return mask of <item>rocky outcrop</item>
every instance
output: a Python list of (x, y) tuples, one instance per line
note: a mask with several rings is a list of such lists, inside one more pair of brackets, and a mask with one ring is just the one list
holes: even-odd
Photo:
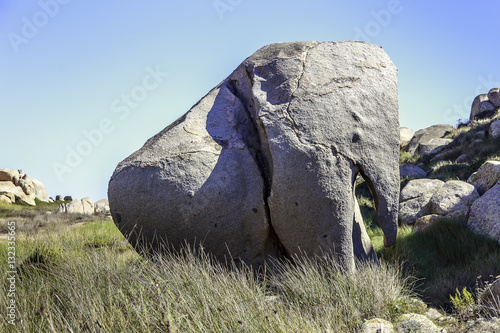
[(500, 107), (500, 88), (492, 88), (488, 93), (488, 99), (496, 108)]
[(35, 199), (46, 202), (49, 202), (46, 190), (41, 182), (28, 176), (21, 170), (0, 169), (0, 194), (4, 197), (1, 201), (11, 203), (18, 202), (30, 205), (36, 205)]
[(469, 218), (467, 224), (472, 230), (496, 240), (500, 243), (500, 183), (497, 183), (472, 205)]
[(406, 151), (413, 154), (417, 154), (425, 156), (436, 154), (453, 140), (443, 138), (455, 128), (450, 125), (435, 125), (418, 131), (414, 134), (413, 138), (407, 146)]
[(468, 178), (467, 182), (473, 185), (476, 189), (480, 195), (482, 195), (500, 181), (500, 161), (486, 161), (479, 169)]
[(229, 255), (249, 263), (258, 264), (270, 256), (319, 253), (334, 250), (345, 267), (353, 268), (355, 256), (364, 257), (370, 251), (362, 243), (367, 233), (353, 224), (357, 204), (353, 195), (353, 183), (359, 173), (365, 178), (376, 198), (378, 219), (386, 237), (386, 245), (394, 244), (396, 238), (399, 183), (399, 134), (397, 92), (397, 71), (390, 59), (380, 47), (361, 42), (297, 42), (275, 44), (264, 47), (246, 60), (223, 82), (215, 88), (180, 119), (152, 138), (138, 151), (119, 164), (110, 180), (108, 194), (112, 216), (119, 228), (134, 243), (139, 239), (149, 246), (154, 246), (153, 240), (161, 238), (177, 249), (185, 243), (198, 245), (201, 241), (205, 249), (221, 259)]
[(70, 202), (60, 204), (59, 208), (57, 212), (58, 213), (80, 214), (93, 215), (95, 210), (93, 201), (89, 198), (88, 197), (80, 200), (74, 200)]
[(472, 120), (488, 117), (492, 115), (496, 109), (500, 107), (500, 98), (499, 94), (500, 88), (492, 88), (488, 94), (482, 94), (477, 96), (472, 103), (470, 115), (469, 119)]
[(479, 195), (473, 186), (465, 182), (452, 180), (445, 183), (440, 180), (434, 179), (417, 179), (409, 182), (402, 190), (400, 195), (399, 218), (399, 223), (405, 225), (413, 224), (418, 221), (419, 228), (439, 220), (435, 215), (452, 219), (467, 219), (471, 206), (479, 197)]

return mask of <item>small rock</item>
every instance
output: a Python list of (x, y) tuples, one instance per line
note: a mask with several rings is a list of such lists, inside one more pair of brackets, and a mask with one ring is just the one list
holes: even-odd
[(482, 145), (484, 142), (485, 141), (481, 139), (477, 139), (473, 141), (471, 145), (471, 147)]
[(489, 91), (488, 96), (489, 101), (496, 107), (500, 107), (500, 88), (494, 88)]
[(488, 135), (489, 133), (489, 137), (496, 139), (500, 138), (500, 120), (495, 120), (497, 121), (492, 122), (489, 128)]
[(62, 195), (56, 195), (55, 200), (56, 201), (63, 201), (63, 199), (64, 199)]
[(52, 215), (52, 212), (51, 211), (47, 211), (43, 214), (48, 215)]
[(442, 332), (442, 330), (435, 325), (430, 319), (423, 315), (415, 314), (405, 314), (400, 317), (399, 321), (396, 326), (398, 332), (401, 333), (427, 333)]
[(500, 179), (500, 161), (486, 161), (479, 169), (468, 178), (467, 182), (473, 185), (476, 189), (481, 196), (487, 191), (493, 187)]
[(74, 200), (72, 196), (65, 196), (64, 199), (64, 201), (73, 201)]
[(364, 322), (360, 330), (360, 333), (392, 333), (396, 332), (392, 323), (383, 319), (378, 318), (374, 318)]
[(468, 155), (467, 154), (463, 154), (461, 155), (457, 158), (455, 162), (458, 163), (463, 163), (467, 161), (468, 157)]
[(486, 137), (486, 132), (484, 131), (479, 131), (475, 133), (475, 137), (478, 139), (485, 139)]
[(409, 178), (414, 179), (425, 178), (427, 174), (427, 172), (416, 166), (411, 164), (406, 164), (401, 166), (400, 167), (400, 177), (403, 178)]

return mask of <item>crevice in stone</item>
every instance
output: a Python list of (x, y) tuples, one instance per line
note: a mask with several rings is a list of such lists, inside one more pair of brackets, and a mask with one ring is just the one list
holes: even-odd
[[(254, 160), (260, 172), (261, 177), (263, 181), (263, 200), (266, 218), (269, 224), (269, 236), (272, 243), (276, 245), (278, 254), (288, 257), (284, 247), (281, 243), (273, 225), (268, 200), (271, 192), (272, 182), (272, 161), (267, 160), (272, 156), (266, 156), (265, 152), (264, 142), (267, 143), (268, 138), (262, 121), (258, 118), (256, 110), (252, 113), (252, 109), (257, 104), (252, 97), (251, 101), (246, 98), (245, 93), (240, 91), (236, 85), (236, 80), (227, 80), (227, 87), (235, 97), (240, 100), (253, 128), (253, 136), (256, 140), (250, 140), (247, 136), (242, 136), (243, 140)], [(248, 68), (244, 68), (249, 87), (253, 87), (253, 78), (252, 74), (248, 72)], [(252, 96), (251, 91), (249, 96)]]
[(304, 55), (302, 61), (302, 68), (300, 76), (299, 76), (297, 81), (297, 85), (293, 91), (290, 96), (290, 99), (287, 106), (285, 110), (285, 113), (287, 118), (290, 122), (291, 123), (291, 127), (297, 137), (297, 138), (301, 143), (305, 143), (301, 137), (300, 132), (298, 125), (293, 117), (291, 116), (290, 111), (290, 107), (293, 100), (296, 92), (299, 88), (300, 87), (300, 83), (302, 80), (305, 73), (305, 69), (307, 58), (311, 50), (317, 46), (318, 45), (316, 45), (309, 47), (304, 53)]

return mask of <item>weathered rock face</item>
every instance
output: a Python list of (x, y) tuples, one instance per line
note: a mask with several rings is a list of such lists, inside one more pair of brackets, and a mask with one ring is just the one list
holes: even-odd
[(406, 151), (413, 154), (428, 155), (432, 153), (437, 153), (441, 149), (442, 149), (453, 140), (442, 138), (445, 136), (455, 128), (450, 125), (435, 125), (430, 127), (417, 131), (410, 142), (406, 147)]
[(312, 254), (333, 250), (348, 269), (354, 267), (354, 256), (363, 257), (369, 256), (371, 245), (367, 246), (364, 228), (354, 221), (357, 204), (353, 195), (353, 185), (358, 172), (364, 176), (375, 197), (379, 223), (384, 231), (387, 245), (393, 244), (396, 238), (399, 189), (399, 134), (397, 92), (397, 72), (392, 62), (380, 47), (361, 42), (340, 42), (336, 43), (299, 42), (273, 44), (263, 48), (247, 59), (222, 83), (214, 89), (180, 119), (152, 138), (138, 151), (119, 164), (110, 180), (108, 194), (112, 216), (118, 226), (133, 243), (139, 238), (148, 243), (161, 238), (176, 248), (186, 244), (203, 243), (204, 248), (220, 258), (229, 255), (249, 263), (259, 264), (268, 257), (298, 253)]
[(468, 225), (472, 230), (496, 240), (500, 243), (500, 183), (497, 183), (481, 197), (475, 201), (471, 208), (470, 215), (468, 221)]

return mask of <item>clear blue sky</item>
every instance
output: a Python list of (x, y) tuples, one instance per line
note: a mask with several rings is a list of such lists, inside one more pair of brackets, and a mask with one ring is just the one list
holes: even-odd
[(31, 176), (44, 182), (50, 196), (70, 194), (78, 198), (89, 196), (96, 200), (106, 197), (108, 181), (117, 163), (142, 146), (144, 142), (183, 114), (212, 88), (226, 77), (247, 57), (264, 45), (282, 41), (313, 40), (323, 41), (364, 40), (383, 46), (399, 70), (400, 124), (416, 130), (438, 123), (456, 124), (459, 118), (468, 118), (472, 98), (500, 84), (499, 20), (500, 6), (499, 0), (453, 1), (396, 0), (348, 1), (325, 0), (297, 1), (230, 0), (154, 1), (110, 0), (106, 1), (60, 0), (25, 1), (0, 0), (0, 119), (1, 133), (0, 168), (23, 169)]

